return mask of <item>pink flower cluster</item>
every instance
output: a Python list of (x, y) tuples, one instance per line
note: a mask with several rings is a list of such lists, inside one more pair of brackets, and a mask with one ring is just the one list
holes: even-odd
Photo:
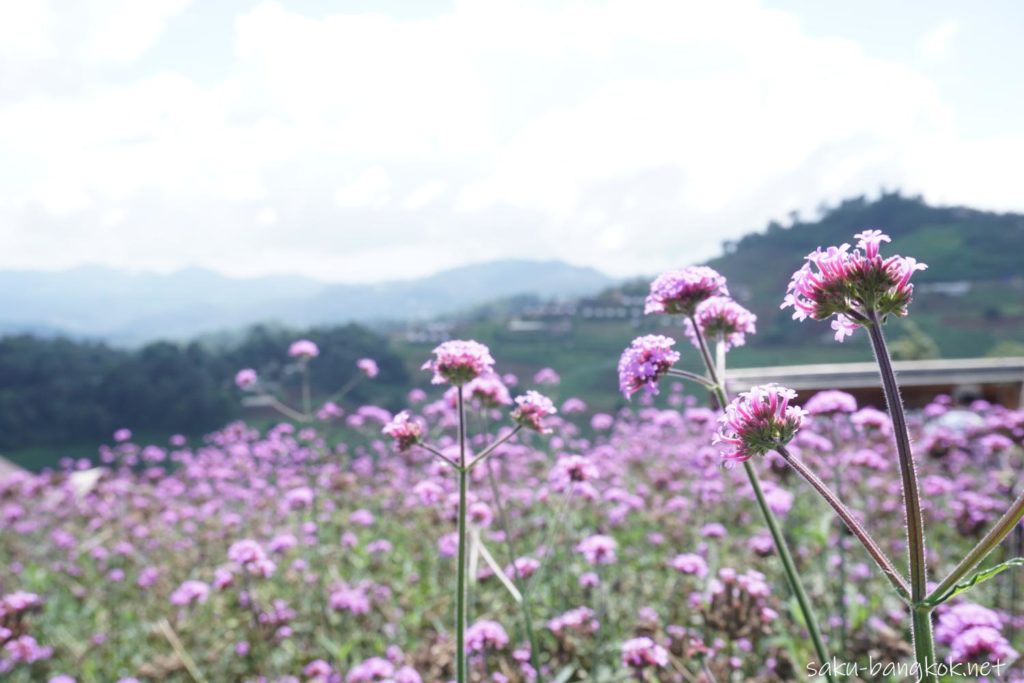
[(542, 418), (556, 414), (557, 410), (550, 399), (536, 391), (531, 390), (515, 398), (516, 407), (511, 414), (512, 419), (518, 424), (526, 428), (542, 433), (546, 431), (542, 423)]
[(300, 339), (291, 344), (288, 351), (288, 355), (294, 358), (298, 358), (301, 360), (308, 360), (319, 356), (319, 348), (315, 343), (307, 339)]
[(910, 257), (892, 256), (884, 259), (879, 253), (880, 243), (892, 241), (879, 230), (866, 230), (854, 236), (858, 239), (857, 248), (852, 250), (846, 242), (838, 247), (832, 246), (823, 251), (820, 248), (806, 257), (806, 263), (793, 275), (781, 308), (794, 307), (793, 318), (799, 320), (825, 320), (835, 315), (832, 325), (837, 341), (841, 341), (859, 326), (866, 323), (870, 314), (906, 316), (914, 287), (908, 282), (915, 271), (927, 269), (926, 265)]
[(275, 563), (268, 558), (263, 548), (257, 541), (250, 539), (243, 539), (232, 543), (227, 552), (228, 559), (250, 574), (268, 578), (273, 575), (276, 569)]
[(643, 669), (651, 667), (664, 667), (668, 665), (668, 652), (649, 637), (638, 637), (626, 641), (621, 645), (622, 661), (625, 666), (636, 669)]
[(855, 397), (846, 392), (835, 390), (825, 390), (815, 394), (805, 403), (804, 407), (808, 414), (815, 415), (824, 415), (840, 413), (851, 414), (857, 411), (858, 405)]
[(465, 648), (468, 653), (482, 653), (488, 650), (499, 650), (505, 648), (509, 642), (509, 638), (503, 627), (495, 621), (483, 619), (474, 623), (465, 632)]
[(557, 635), (567, 631), (583, 634), (590, 634), (599, 630), (600, 624), (591, 608), (583, 606), (568, 611), (548, 621), (548, 628)]
[[(745, 335), (756, 333), (756, 316), (748, 310), (727, 296), (716, 296), (707, 299), (698, 305), (693, 316), (701, 333), (706, 339), (714, 341), (720, 340), (725, 344), (727, 349), (745, 345)], [(689, 318), (685, 322), (685, 331), (694, 346), (699, 346), (693, 323)]]
[(249, 389), (256, 385), (258, 381), (258, 376), (256, 371), (251, 368), (245, 368), (238, 371), (234, 380), (237, 387), (243, 390)]
[(620, 391), (628, 398), (642, 388), (649, 394), (658, 394), (657, 382), (680, 357), (680, 353), (672, 349), (676, 341), (663, 335), (647, 335), (634, 339), (630, 346), (625, 349), (620, 358), (618, 368)]
[(375, 378), (379, 373), (379, 368), (377, 363), (374, 359), (368, 358), (362, 358), (356, 361), (357, 368), (368, 378)]
[(729, 296), (725, 278), (713, 269), (705, 266), (690, 266), (664, 272), (651, 283), (650, 292), (645, 301), (645, 313), (659, 313), (692, 315), (700, 303), (713, 296)]
[(1019, 656), (1001, 632), (1002, 624), (998, 615), (993, 611), (973, 603), (961, 603), (941, 610), (935, 629), (935, 637), (937, 641), (950, 647), (950, 659), (955, 662), (996, 663), (1009, 664)]
[(618, 547), (617, 541), (613, 538), (607, 535), (595, 534), (583, 539), (576, 547), (576, 551), (582, 554), (588, 563), (594, 565), (614, 564), (617, 560), (616, 551)]
[(721, 452), (725, 459), (744, 461), (756, 455), (762, 455), (788, 443), (796, 434), (802, 424), (806, 411), (789, 403), (797, 396), (795, 392), (774, 383), (755, 387), (734, 399), (719, 419), (720, 427), (715, 440), (730, 446), (731, 450)]
[(433, 350), (435, 358), (424, 363), (421, 369), (433, 371), (432, 384), (448, 383), (458, 386), (464, 385), (475, 378), (493, 371), (494, 360), (487, 346), (472, 340), (451, 340), (441, 344)]
[(383, 427), (382, 433), (393, 439), (399, 452), (406, 452), (422, 440), (422, 426), (418, 421), (411, 419), (409, 411), (402, 411)]

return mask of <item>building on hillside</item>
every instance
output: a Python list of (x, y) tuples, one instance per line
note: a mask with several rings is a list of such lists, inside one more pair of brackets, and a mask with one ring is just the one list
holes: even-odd
[[(948, 394), (959, 402), (982, 399), (1011, 408), (1024, 406), (1024, 357), (1004, 358), (945, 359), (906, 361), (895, 361), (894, 365), (906, 405), (912, 408), (921, 408), (939, 394)], [(876, 364), (872, 362), (859, 362), (732, 369), (727, 371), (727, 383), (730, 391), (744, 391), (755, 385), (775, 382), (797, 390), (802, 402), (821, 389), (838, 389), (853, 394), (860, 405), (881, 407), (885, 404)]]

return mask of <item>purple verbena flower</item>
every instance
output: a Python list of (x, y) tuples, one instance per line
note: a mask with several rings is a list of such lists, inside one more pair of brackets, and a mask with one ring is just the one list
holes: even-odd
[(356, 365), (360, 372), (362, 372), (366, 377), (371, 379), (377, 377), (379, 373), (379, 368), (377, 363), (374, 359), (368, 358), (362, 358), (357, 360)]
[(680, 354), (671, 348), (676, 341), (663, 335), (646, 335), (636, 338), (622, 353), (618, 366), (620, 391), (628, 398), (642, 388), (649, 394), (658, 394), (657, 381), (680, 359)]
[(890, 241), (888, 236), (877, 230), (867, 230), (855, 236), (858, 240), (857, 248), (851, 250), (849, 243), (830, 247), (825, 250), (818, 249), (806, 257), (806, 263), (793, 275), (781, 308), (794, 307), (793, 317), (798, 320), (824, 320), (835, 317), (832, 324), (837, 342), (841, 341), (859, 326), (867, 322), (869, 315), (876, 314), (883, 318), (888, 315), (905, 316), (912, 297), (913, 286), (908, 282), (915, 271), (924, 270), (927, 266), (910, 257), (892, 256), (884, 259), (879, 253), (880, 243)]
[(700, 303), (713, 296), (729, 296), (725, 278), (716, 271), (706, 266), (690, 266), (664, 272), (651, 283), (650, 292), (645, 301), (645, 314), (658, 313), (692, 315)]
[(644, 669), (650, 667), (665, 667), (668, 663), (668, 653), (663, 647), (657, 644), (649, 637), (639, 637), (625, 641), (622, 645), (622, 661), (625, 666), (636, 669)]
[(542, 433), (546, 431), (542, 423), (544, 417), (556, 414), (557, 410), (550, 399), (536, 391), (531, 390), (515, 398), (516, 407), (511, 414), (513, 421), (522, 426)]
[[(707, 299), (699, 304), (693, 316), (702, 335), (707, 339), (715, 341), (721, 340), (727, 349), (738, 347), (745, 344), (745, 334), (755, 334), (757, 316), (727, 296), (716, 296)], [(685, 322), (685, 332), (695, 347), (699, 347), (698, 341), (692, 320), (688, 318)]]
[(421, 369), (433, 371), (432, 384), (439, 384), (447, 382), (457, 386), (464, 385), (476, 377), (490, 373), (493, 369), (494, 361), (487, 346), (472, 340), (452, 340), (443, 343), (434, 349), (435, 358), (424, 363)]
[(814, 415), (844, 413), (854, 413), (857, 409), (857, 402), (854, 396), (846, 392), (835, 390), (825, 390), (815, 394), (805, 403), (804, 407), (808, 414)]
[(616, 552), (618, 545), (617, 541), (612, 537), (604, 535), (596, 534), (583, 539), (576, 547), (576, 551), (582, 554), (587, 561), (593, 565), (612, 564), (617, 561), (617, 557)]
[(723, 457), (732, 460), (744, 461), (756, 455), (762, 455), (787, 443), (795, 436), (801, 425), (806, 411), (789, 403), (796, 397), (795, 391), (773, 384), (754, 387), (735, 398), (719, 419), (721, 425), (714, 441), (727, 444), (732, 449), (722, 452)]
[(298, 358), (301, 360), (308, 360), (319, 356), (319, 348), (315, 343), (307, 339), (295, 340), (289, 347), (288, 352), (289, 357)]
[(243, 368), (236, 373), (234, 382), (238, 388), (245, 390), (249, 389), (257, 384), (258, 380), (257, 372), (251, 368)]
[(390, 422), (383, 427), (382, 433), (393, 439), (399, 452), (405, 452), (422, 441), (422, 426), (418, 421), (411, 419), (408, 411), (401, 411)]
[(509, 638), (503, 627), (495, 621), (482, 619), (471, 625), (465, 632), (465, 648), (467, 652), (482, 653), (489, 649), (494, 650), (501, 650), (509, 644)]

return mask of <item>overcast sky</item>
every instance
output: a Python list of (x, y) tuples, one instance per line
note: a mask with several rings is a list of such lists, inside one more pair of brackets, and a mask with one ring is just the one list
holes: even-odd
[(1024, 2), (890, 2), (624, 0), (609, 3), (487, 1), (0, 0), (0, 268), (63, 268), (88, 263), (153, 271), (200, 265), (236, 276), (286, 272), (339, 281), (370, 281), (422, 275), (460, 264), (509, 257), (557, 258), (625, 276), (693, 262), (718, 253), (722, 240), (754, 230), (796, 208), (811, 216), (819, 203), (895, 186), (937, 202), (1024, 211), (1024, 95), (1022, 88)]

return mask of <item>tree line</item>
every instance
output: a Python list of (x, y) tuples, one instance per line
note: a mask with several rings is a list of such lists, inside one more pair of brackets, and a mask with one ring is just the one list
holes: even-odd
[(351, 402), (372, 401), (392, 405), (411, 381), (401, 359), (389, 349), (387, 340), (359, 325), (316, 328), (301, 332), (266, 326), (255, 326), (231, 342), (152, 343), (137, 349), (119, 349), (98, 342), (20, 335), (0, 338), (0, 450), (83, 443), (106, 440), (116, 428), (127, 427), (139, 433), (197, 435), (219, 427), (240, 415), (239, 393), (232, 380), (238, 368), (251, 367), (286, 391), (296, 388), (298, 380), (287, 354), (288, 345), (297, 338), (309, 338), (320, 347), (320, 356), (311, 362), (311, 383), (314, 395), (329, 396), (354, 375), (358, 358), (371, 357), (377, 361), (381, 374), (371, 382), (361, 382), (348, 397)]

